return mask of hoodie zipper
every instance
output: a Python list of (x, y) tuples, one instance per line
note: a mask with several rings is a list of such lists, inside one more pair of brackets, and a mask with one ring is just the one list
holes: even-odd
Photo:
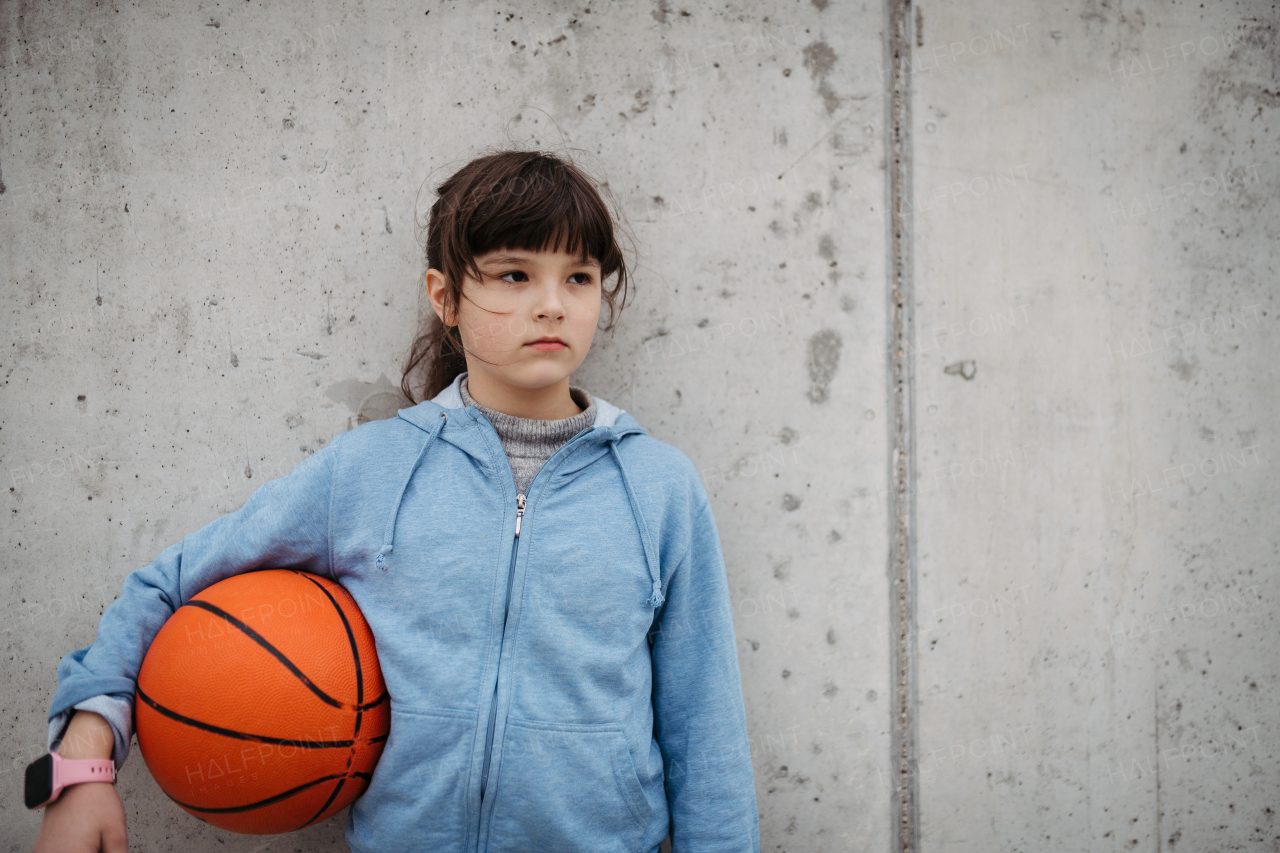
[[(521, 522), (525, 510), (526, 496), (522, 493), (517, 495), (517, 508), (515, 530), (509, 567), (504, 608), (504, 616), (498, 655), (498, 667), (500, 668), (502, 648), (505, 638), (505, 629), (518, 550)], [(491, 704), (486, 737), (480, 791), (481, 803), (483, 801), (486, 790), (496, 718), (498, 679), (496, 676)]]
[[(526, 495), (520, 492), (517, 496), (517, 510), (511, 557), (508, 570), (508, 580), (504, 605), (504, 612), (498, 658), (498, 667), (500, 668), (502, 648), (505, 641), (505, 628), (510, 605), (510, 601), (518, 550), (522, 519), (525, 509)], [(497, 710), (497, 697), (499, 678), (496, 672), (494, 689), (490, 701), (490, 709), (486, 737), (480, 788), (480, 803), (482, 807), (487, 789), (487, 779), (491, 760)], [(553, 459), (562, 455), (579, 443), (594, 430), (594, 426), (574, 437), (554, 453), (551, 459), (546, 460), (535, 476), (530, 486), (544, 477)], [(636, 427), (621, 434), (644, 431)]]

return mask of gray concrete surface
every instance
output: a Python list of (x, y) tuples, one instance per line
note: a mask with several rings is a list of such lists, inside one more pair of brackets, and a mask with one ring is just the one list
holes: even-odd
[[(40, 822), (17, 799), (22, 767), (41, 750), (59, 657), (88, 642), (125, 576), (361, 421), (395, 414), (399, 369), (415, 328), (423, 263), (413, 224), (431, 198), (420, 191), (489, 145), (571, 146), (617, 196), (638, 248), (637, 296), (614, 335), (601, 334), (577, 379), (693, 458), (711, 494), (730, 576), (765, 851), (1277, 850), (1276, 415), (1277, 8), (1271, 3), (1141, 6), (967, 2), (909, 7), (908, 244), (914, 313), (911, 452), (915, 720), (907, 733), (918, 812), (900, 828), (891, 707), (890, 528), (892, 441), (886, 146), (886, 7), (876, 3), (638, 4), (410, 4), (387, 2), (304, 6), (8, 3), (0, 7), (0, 256), (5, 314), (0, 459), (8, 496), (0, 603), (5, 613), (0, 775), (14, 794), (0, 802), (4, 850), (30, 850)], [(160, 793), (135, 750), (120, 779), (134, 850), (345, 850), (341, 817), (291, 837), (235, 837), (190, 818)]]
[(926, 5), (914, 95), (918, 452), (920, 850), (1271, 850), (1278, 845), (1277, 688), (1276, 426), (1280, 349), (1275, 338), (1278, 153), (1276, 5), (1236, 4), (1056, 7), (1022, 2)]

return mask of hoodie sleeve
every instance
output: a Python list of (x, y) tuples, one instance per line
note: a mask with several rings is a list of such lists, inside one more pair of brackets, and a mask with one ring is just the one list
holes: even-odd
[[(131, 747), (132, 731), (133, 696), (125, 694), (95, 696), (77, 703), (74, 710), (92, 711), (103, 716), (112, 729), (114, 742), (112, 756), (118, 773), (127, 758)], [(47, 749), (52, 752), (59, 748), (73, 712), (72, 708), (67, 708), (54, 716), (49, 722)]]
[[(335, 453), (341, 434), (328, 445), (297, 465), (289, 474), (261, 485), (239, 510), (216, 519), (164, 550), (154, 562), (127, 575), (119, 597), (103, 613), (94, 643), (65, 655), (57, 668), (59, 683), (48, 714), (51, 742), (62, 734), (61, 725), (56, 732), (52, 724), (65, 712), (88, 699), (110, 694), (127, 702), (130, 712), (141, 663), (154, 637), (177, 608), (206, 587), (237, 574), (253, 570), (290, 567), (332, 577), (328, 537), (330, 498)], [(118, 702), (113, 713), (102, 714), (111, 722), (117, 744), (133, 733), (117, 729), (122, 709)], [(114, 757), (118, 768), (126, 757), (117, 749)]]
[(727, 579), (719, 540), (710, 507), (704, 498), (702, 509), (693, 522), (690, 547), (670, 577), (651, 652), (653, 664), (655, 729), (665, 764), (665, 785), (672, 822), (672, 853), (760, 853), (757, 804)]

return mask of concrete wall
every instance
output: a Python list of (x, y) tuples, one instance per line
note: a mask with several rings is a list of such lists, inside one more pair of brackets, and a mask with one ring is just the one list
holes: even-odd
[[(693, 458), (712, 497), (731, 581), (765, 850), (1271, 850), (1277, 842), (1275, 563), (1275, 314), (1277, 12), (1273, 3), (1133, 6), (971, 2), (918, 6), (772, 0), (744, 7), (652, 5), (334, 3), (300, 6), (5, 4), (0, 11), (0, 256), (5, 314), (0, 459), (8, 496), (0, 594), (4, 643), (0, 777), (16, 792), (24, 764), (40, 752), (58, 658), (89, 641), (125, 576), (361, 421), (395, 413), (400, 364), (415, 328), (423, 260), (413, 232), (420, 191), (488, 145), (573, 146), (616, 195), (638, 246), (637, 296), (614, 335), (601, 334), (577, 379)], [(343, 850), (341, 818), (284, 839), (231, 836), (187, 816), (160, 793), (135, 750), (120, 779), (134, 850)], [(910, 643), (892, 631), (890, 545), (896, 484), (909, 501)], [(13, 850), (30, 849), (40, 822), (11, 796), (0, 803), (0, 825)], [(895, 264), (908, 271), (907, 340), (895, 339), (888, 306)], [(911, 369), (907, 419), (890, 406), (890, 362), (897, 353)], [(906, 717), (894, 716), (890, 659), (903, 660), (914, 697)], [(885, 146), (896, 131), (906, 156), (897, 172)], [(910, 483), (893, 481), (895, 453), (909, 462)], [(914, 756), (901, 775), (891, 744)], [(905, 81), (905, 100), (885, 100), (895, 80)]]
[(1267, 850), (1277, 846), (1278, 753), (1276, 579), (1276, 426), (1280, 348), (1275, 337), (1278, 149), (1276, 12), (1274, 4), (1057, 8), (1020, 2), (928, 5), (914, 79), (915, 287), (917, 318), (920, 850)]

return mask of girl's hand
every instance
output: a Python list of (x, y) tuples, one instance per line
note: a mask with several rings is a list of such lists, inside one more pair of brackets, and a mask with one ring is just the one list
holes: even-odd
[(114, 785), (106, 782), (88, 782), (74, 785), (64, 790), (55, 802), (44, 808), (44, 814), (34, 853), (126, 853), (128, 849), (124, 807)]
[[(127, 853), (127, 834), (123, 805), (114, 785), (108, 782), (88, 782), (73, 785), (63, 790), (56, 801), (45, 807), (40, 830), (34, 853)], [(62, 757), (70, 759), (111, 758), (113, 753), (113, 734), (109, 723), (98, 713), (77, 710), (72, 716), (57, 751)]]

